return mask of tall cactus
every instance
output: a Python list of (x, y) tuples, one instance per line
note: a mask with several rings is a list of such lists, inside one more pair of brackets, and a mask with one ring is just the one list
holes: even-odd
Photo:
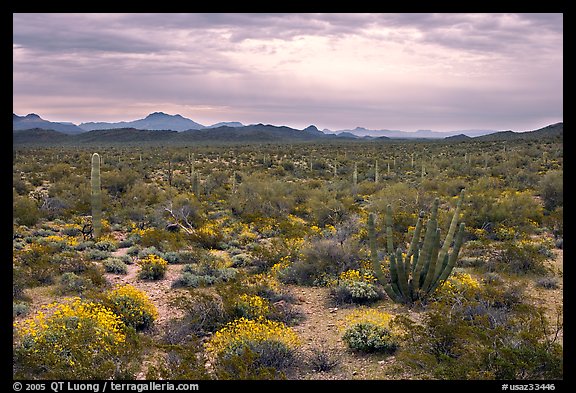
[(95, 240), (100, 236), (102, 227), (101, 225), (102, 207), (101, 189), (100, 172), (100, 157), (98, 153), (93, 153), (91, 161), (91, 193), (92, 213), (92, 217), (93, 233)]
[(379, 173), (378, 160), (376, 160), (375, 163), (375, 175), (374, 179), (375, 183), (378, 183), (379, 181)]
[[(386, 221), (387, 255), (389, 260), (390, 280), (386, 280), (382, 271), (381, 263), (378, 259), (375, 239), (374, 218), (370, 214), (368, 218), (368, 232), (373, 268), (377, 278), (390, 298), (397, 302), (410, 303), (419, 300), (423, 300), (434, 292), (438, 286), (448, 278), (456, 263), (460, 249), (463, 243), (464, 223), (458, 224), (461, 206), (464, 196), (464, 191), (462, 189), (445, 241), (441, 245), (437, 217), (439, 201), (437, 197), (433, 204), (421, 248), (419, 244), (423, 225), (424, 212), (420, 212), (411, 243), (405, 255), (400, 248), (394, 249), (392, 235), (392, 213), (391, 206), (387, 205)], [(448, 252), (453, 242), (452, 252)]]

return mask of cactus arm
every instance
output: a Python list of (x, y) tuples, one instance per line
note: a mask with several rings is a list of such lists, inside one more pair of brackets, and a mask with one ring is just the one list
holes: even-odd
[(449, 257), (446, 267), (443, 270), (435, 285), (430, 288), (428, 293), (433, 293), (436, 288), (443, 282), (448, 278), (456, 264), (459, 252), (463, 243), (463, 236), (465, 225), (464, 223), (461, 223), (459, 227), (458, 233), (457, 233), (453, 250)]
[[(426, 293), (437, 276), (435, 276), (436, 272), (436, 267), (438, 260), (439, 255), (438, 251), (440, 247), (440, 230), (441, 229), (437, 228), (434, 242), (432, 252), (430, 256), (430, 260), (421, 290)], [(442, 261), (439, 262), (442, 264)]]
[(374, 220), (374, 216), (371, 214), (369, 214), (368, 219), (368, 235), (369, 239), (370, 253), (372, 264), (373, 269), (375, 273), (377, 279), (383, 284), (386, 282), (381, 266), (379, 259), (378, 261), (376, 242), (375, 235)]
[(392, 226), (392, 212), (391, 205), (389, 204), (387, 205), (386, 220), (386, 229), (387, 245), (387, 249), (389, 254), (392, 255), (394, 254), (393, 239)]
[[(464, 196), (464, 189), (461, 189), (460, 197), (457, 203), (456, 209), (452, 218), (448, 233), (441, 249), (438, 257), (440, 261), (444, 261), (444, 257), (448, 252), (450, 246), (451, 246), (456, 230), (458, 226), (458, 222), (460, 213), (460, 210)], [(438, 276), (440, 273), (438, 270)]]
[(399, 247), (396, 252), (396, 262), (397, 260), (396, 266), (398, 278), (398, 285), (400, 290), (402, 294), (405, 299), (410, 299), (410, 293), (408, 283), (408, 277), (406, 273), (404, 264), (402, 260), (402, 251)]
[(425, 265), (428, 265), (434, 242), (436, 233), (437, 225), (437, 212), (439, 201), (437, 197), (433, 204), (431, 217), (428, 222), (424, 239), (424, 243), (415, 268), (414, 271), (413, 278), (414, 292), (419, 292), (421, 279), (422, 271)]
[(392, 285), (388, 284), (384, 285), (384, 290), (389, 297), (396, 302), (403, 302), (403, 298), (392, 289)]
[(418, 264), (420, 251), (420, 250), (417, 244), (412, 257), (412, 277), (409, 283), (410, 294), (414, 294), (415, 292), (415, 278), (414, 267)]
[(415, 229), (412, 240), (407, 253), (407, 257), (413, 255), (414, 251), (416, 248), (418, 244), (423, 224), (424, 211), (420, 211), (418, 219)]

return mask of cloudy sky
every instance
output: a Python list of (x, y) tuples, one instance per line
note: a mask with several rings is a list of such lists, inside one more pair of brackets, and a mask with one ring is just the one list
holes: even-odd
[(284, 125), (301, 129), (311, 124), (333, 130), (355, 128), (415, 130), (426, 129), (441, 131), (473, 129), (530, 130), (563, 120), (563, 14), (354, 14), (13, 14), (13, 111), (17, 114), (37, 113), (46, 120), (71, 122), (136, 120), (156, 111), (182, 115), (205, 125), (223, 121)]

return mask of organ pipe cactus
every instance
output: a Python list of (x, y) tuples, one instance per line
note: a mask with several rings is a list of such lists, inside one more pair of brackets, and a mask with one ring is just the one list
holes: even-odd
[(430, 217), (427, 224), (422, 245), (419, 244), (423, 225), (424, 212), (420, 212), (414, 232), (413, 238), (405, 255), (400, 248), (394, 250), (392, 234), (392, 210), (390, 205), (387, 206), (386, 221), (387, 258), (389, 259), (389, 268), (390, 274), (389, 281), (384, 274), (377, 253), (374, 224), (374, 218), (371, 213), (368, 218), (368, 229), (369, 243), (373, 268), (377, 278), (390, 298), (397, 302), (406, 303), (411, 303), (424, 300), (436, 290), (450, 275), (456, 263), (460, 249), (463, 243), (464, 223), (458, 224), (461, 205), (464, 197), (464, 190), (462, 190), (444, 242), (441, 245), (437, 217), (439, 201), (437, 197), (433, 204)]
[(101, 231), (101, 215), (102, 203), (101, 192), (100, 169), (100, 157), (98, 153), (94, 153), (92, 156), (91, 165), (91, 193), (92, 215), (93, 236), (97, 239), (100, 235)]

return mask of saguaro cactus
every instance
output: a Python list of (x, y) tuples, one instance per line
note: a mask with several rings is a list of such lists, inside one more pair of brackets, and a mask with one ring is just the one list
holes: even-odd
[[(378, 259), (375, 238), (374, 219), (371, 214), (368, 219), (368, 232), (373, 268), (377, 278), (390, 298), (397, 302), (410, 303), (419, 300), (423, 300), (434, 292), (438, 286), (448, 278), (456, 263), (463, 241), (464, 223), (458, 224), (461, 205), (464, 195), (464, 190), (462, 190), (444, 242), (440, 245), (440, 230), (438, 226), (437, 215), (439, 200), (435, 199), (427, 225), (423, 242), (420, 249), (420, 236), (423, 226), (424, 211), (420, 213), (409, 248), (405, 255), (400, 248), (394, 249), (392, 235), (392, 210), (390, 205), (387, 206), (386, 221), (387, 255), (389, 260), (390, 280), (386, 279), (382, 270), (381, 264)], [(448, 252), (453, 242), (452, 252)]]
[(379, 181), (379, 173), (378, 160), (376, 160), (375, 163), (375, 175), (374, 179), (375, 183), (378, 183)]
[(92, 214), (92, 218), (93, 232), (94, 238), (99, 238), (101, 231), (101, 219), (102, 211), (101, 213), (102, 205), (101, 191), (100, 170), (100, 157), (98, 153), (94, 153), (92, 156), (91, 165), (91, 192)]

